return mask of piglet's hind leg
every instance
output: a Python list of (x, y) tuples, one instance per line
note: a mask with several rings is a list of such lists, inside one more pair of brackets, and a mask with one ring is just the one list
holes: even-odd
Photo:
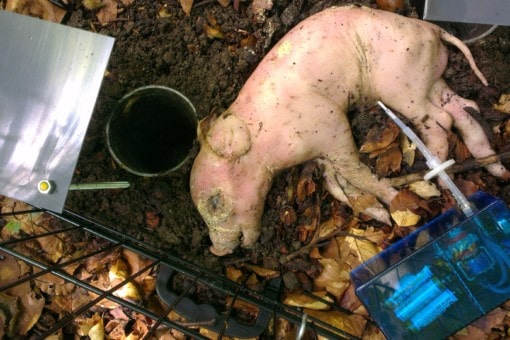
[[(475, 158), (479, 158), (496, 154), (495, 153), (481, 125), (464, 109), (470, 107), (479, 112), (480, 111), (476, 103), (470, 100), (461, 97), (451, 90), (447, 85), (443, 79), (439, 79), (434, 85), (431, 93), (430, 100), (438, 107), (450, 113), (453, 119), (453, 124), (460, 132), (466, 145), (471, 153)], [(486, 166), (486, 169), (495, 176), (506, 179), (510, 178), (510, 173), (500, 162)]]

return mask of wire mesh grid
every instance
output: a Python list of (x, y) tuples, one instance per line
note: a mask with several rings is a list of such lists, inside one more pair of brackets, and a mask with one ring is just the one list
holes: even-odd
[[(143, 318), (148, 327), (139, 338), (147, 339), (160, 338), (163, 331), (177, 332), (181, 338), (207, 339), (212, 338), (275, 338), (275, 331), (278, 320), (282, 320), (298, 331), (295, 338), (315, 338), (319, 337), (356, 339), (356, 337), (325, 322), (305, 314), (302, 309), (289, 306), (281, 303), (280, 278), (272, 279), (260, 291), (256, 291), (216, 273), (161, 250), (152, 247), (102, 224), (67, 210), (60, 213), (32, 209), (7, 212), (1, 215), (3, 224), (0, 248), (0, 260), (2, 268), (0, 275), (0, 313), (0, 321), (7, 323), (6, 338), (24, 336), (35, 339), (66, 338), (80, 333), (76, 320), (85, 318), (101, 312), (101, 308), (118, 308)], [(15, 330), (12, 321), (15, 315), (9, 315), (8, 292), (24, 285), (34, 287), (35, 295), (47, 302), (39, 302), (52, 312), (47, 317), (41, 311), (32, 316), (34, 327), (25, 325), (23, 330)], [(112, 260), (111, 253), (129, 252), (143, 259), (137, 269), (126, 275), (111, 275)], [(149, 289), (162, 303), (160, 308), (155, 308), (148, 297), (134, 298), (128, 294), (119, 294), (134, 282), (141, 284), (140, 277), (152, 277), (154, 289)], [(196, 287), (206, 287), (215, 294), (226, 297), (229, 302), (224, 310), (219, 311), (213, 306), (196, 300), (188, 293), (202, 289)], [(84, 275), (75, 269), (91, 263), (100, 267), (110, 267), (110, 285), (105, 287), (93, 282), (96, 275)], [(73, 248), (73, 256), (65, 256), (65, 250), (61, 250), (63, 255), (56, 261), (46, 258), (41, 245), (54, 239), (64, 242), (67, 249)], [(258, 313), (253, 320), (238, 319), (234, 306), (240, 301), (255, 307)], [(51, 220), (51, 228), (33, 228), (29, 231), (18, 223), (36, 225), (42, 220)], [(24, 267), (17, 275), (10, 274), (8, 262), (13, 260)], [(179, 293), (173, 291), (169, 280), (177, 275), (183, 287)], [(65, 303), (72, 305), (71, 309), (56, 314), (54, 306)], [(79, 290), (86, 293), (84, 299), (61, 291)], [(343, 312), (329, 302), (314, 297), (319, 301)], [(55, 303), (60, 293), (66, 302)], [(172, 313), (189, 318), (169, 317)], [(32, 304), (39, 300), (32, 295)], [(51, 275), (52, 280), (44, 280)]]

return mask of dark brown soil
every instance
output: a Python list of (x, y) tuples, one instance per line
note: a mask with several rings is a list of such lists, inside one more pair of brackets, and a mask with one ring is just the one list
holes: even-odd
[[(186, 17), (176, 0), (137, 0), (131, 5), (123, 8), (117, 20), (105, 26), (99, 24), (93, 12), (86, 11), (78, 0), (67, 24), (114, 37), (116, 41), (74, 177), (75, 183), (126, 180), (131, 183), (130, 189), (102, 191), (75, 191), (69, 193), (66, 207), (134, 237), (155, 247), (162, 248), (207, 267), (221, 268), (224, 261), (251, 261), (270, 267), (279, 267), (281, 254), (299, 249), (303, 245), (299, 241), (295, 223), (285, 225), (280, 218), (282, 189), (304, 168), (291, 169), (279, 175), (267, 200), (263, 232), (258, 244), (253, 250), (239, 250), (228, 258), (213, 257), (208, 249), (210, 243), (206, 227), (192, 204), (188, 186), (190, 168), (199, 146), (194, 145), (190, 160), (179, 170), (165, 177), (144, 178), (129, 173), (118, 166), (110, 155), (105, 142), (105, 129), (106, 123), (118, 100), (134, 88), (153, 84), (169, 86), (183, 93), (194, 103), (199, 118), (229, 106), (256, 65), (272, 45), (298, 21), (323, 8), (338, 4), (359, 3), (375, 6), (375, 1), (285, 0), (276, 1), (272, 9), (266, 12), (264, 21), (255, 21), (249, 9), (250, 2), (240, 2), (238, 11), (232, 6), (223, 7), (213, 0), (196, 3), (190, 15)], [(490, 108), (501, 94), (510, 92), (510, 28), (498, 28), (491, 36), (471, 46), (475, 58), (492, 85), (485, 89), (472, 74), (463, 56), (452, 49), (449, 66), (445, 74), (448, 83), (462, 96), (477, 100), (482, 109), (482, 117), (492, 126), (508, 118)], [(319, 270), (304, 258), (292, 262), (293, 270), (305, 270), (312, 275)], [(223, 39), (209, 38), (204, 30), (204, 24), (211, 25), (215, 22), (222, 29)], [(498, 194), (504, 184), (483, 172), (488, 191)], [(355, 128), (360, 134), (373, 124), (373, 120), (355, 119)], [(496, 136), (494, 142), (500, 151), (509, 151), (510, 147)], [(166, 5), (171, 16), (163, 18), (157, 14)], [(331, 202), (326, 199), (323, 203), (325, 215)], [(245, 45), (246, 38), (255, 38), (256, 43)], [(304, 278), (300, 283), (304, 288), (311, 283)], [(155, 225), (149, 217), (155, 217), (161, 220)], [(320, 183), (319, 174), (314, 174), (314, 178)], [(348, 215), (349, 209), (343, 208)]]

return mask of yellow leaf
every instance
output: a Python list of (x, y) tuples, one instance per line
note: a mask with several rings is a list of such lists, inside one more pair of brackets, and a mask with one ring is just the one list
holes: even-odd
[(203, 28), (207, 36), (211, 39), (218, 38), (216, 39), (221, 39), (223, 38), (223, 34), (219, 28), (217, 27), (213, 27), (207, 24), (205, 24), (204, 23)]
[(123, 280), (128, 278), (129, 276), (129, 269), (125, 261), (120, 258), (118, 258), (111, 266), (109, 272), (109, 278), (110, 282), (112, 282), (117, 279), (119, 279)]
[(400, 147), (402, 151), (403, 159), (408, 166), (412, 166), (414, 163), (416, 151), (416, 145), (409, 140), (407, 136), (404, 135), (406, 134), (401, 134), (400, 141)]
[(503, 94), (500, 98), (497, 104), (494, 104), (494, 109), (504, 113), (510, 114), (510, 94)]
[(441, 196), (441, 194), (434, 183), (426, 181), (418, 181), (411, 183), (409, 186), (409, 190), (410, 190), (419, 196), (425, 199), (428, 199), (432, 197), (437, 197)]
[(323, 258), (318, 260), (323, 267), (321, 274), (315, 280), (315, 287), (318, 289), (324, 289), (337, 298), (340, 298), (348, 287), (350, 283), (349, 272), (351, 269), (348, 264), (344, 262), (340, 263), (335, 259), (331, 259)]
[(404, 210), (406, 211), (401, 211), (399, 210), (391, 212), (391, 215), (396, 224), (403, 227), (413, 226), (417, 224), (419, 221), (421, 217), (418, 215), (412, 212), (408, 209)]
[(358, 236), (364, 236), (365, 231), (360, 229), (350, 229), (350, 234), (356, 235), (354, 236), (349, 236), (345, 237), (345, 241), (349, 244), (351, 251), (355, 253), (360, 262), (364, 262), (378, 254), (380, 250), (374, 243), (369, 240), (360, 238), (361, 237), (355, 237)]
[[(290, 306), (305, 308), (316, 310), (329, 310), (330, 308), (328, 304), (317, 299), (312, 296), (305, 295), (302, 293), (290, 293), (285, 297), (284, 303)], [(334, 300), (328, 296), (326, 291), (318, 291), (311, 294), (317, 297), (330, 303), (334, 303)]]
[(322, 321), (329, 325), (342, 330), (352, 335), (357, 337), (361, 337), (366, 323), (366, 319), (360, 315), (352, 314), (346, 314), (339, 311), (320, 311), (305, 309), (305, 313), (312, 317), (313, 317)]

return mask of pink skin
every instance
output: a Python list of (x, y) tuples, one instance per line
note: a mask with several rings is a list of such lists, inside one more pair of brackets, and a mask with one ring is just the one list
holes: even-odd
[[(242, 235), (242, 246), (249, 247), (257, 240), (260, 232), (260, 222), (266, 197), (274, 175), (281, 170), (315, 158), (324, 167), (327, 189), (338, 199), (350, 205), (362, 195), (373, 195), (388, 205), (398, 192), (390, 186), (388, 179), (378, 179), (359, 159), (346, 114), (348, 110), (380, 100), (405, 116), (413, 123), (432, 152), (443, 160), (447, 157), (447, 132), (453, 124), (462, 132), (467, 146), (476, 157), (494, 154), (482, 129), (462, 107), (469, 106), (478, 109), (474, 103), (458, 96), (449, 89), (441, 78), (447, 63), (447, 50), (440, 39), (454, 44), (464, 53), (475, 73), (486, 85), (486, 80), (477, 68), (469, 51), (463, 43), (430, 23), (364, 7), (347, 6), (327, 9), (305, 20), (291, 31), (268, 53), (248, 80), (233, 104), (218, 117), (209, 117), (202, 121), (199, 128), (201, 149), (194, 163), (191, 175), (191, 195), (199, 211), (208, 225), (213, 245), (210, 250), (219, 256), (231, 253), (239, 244)], [(381, 221), (390, 223), (387, 211), (378, 202), (362, 211)], [(495, 176), (508, 177), (508, 171), (499, 163), (488, 168)]]

